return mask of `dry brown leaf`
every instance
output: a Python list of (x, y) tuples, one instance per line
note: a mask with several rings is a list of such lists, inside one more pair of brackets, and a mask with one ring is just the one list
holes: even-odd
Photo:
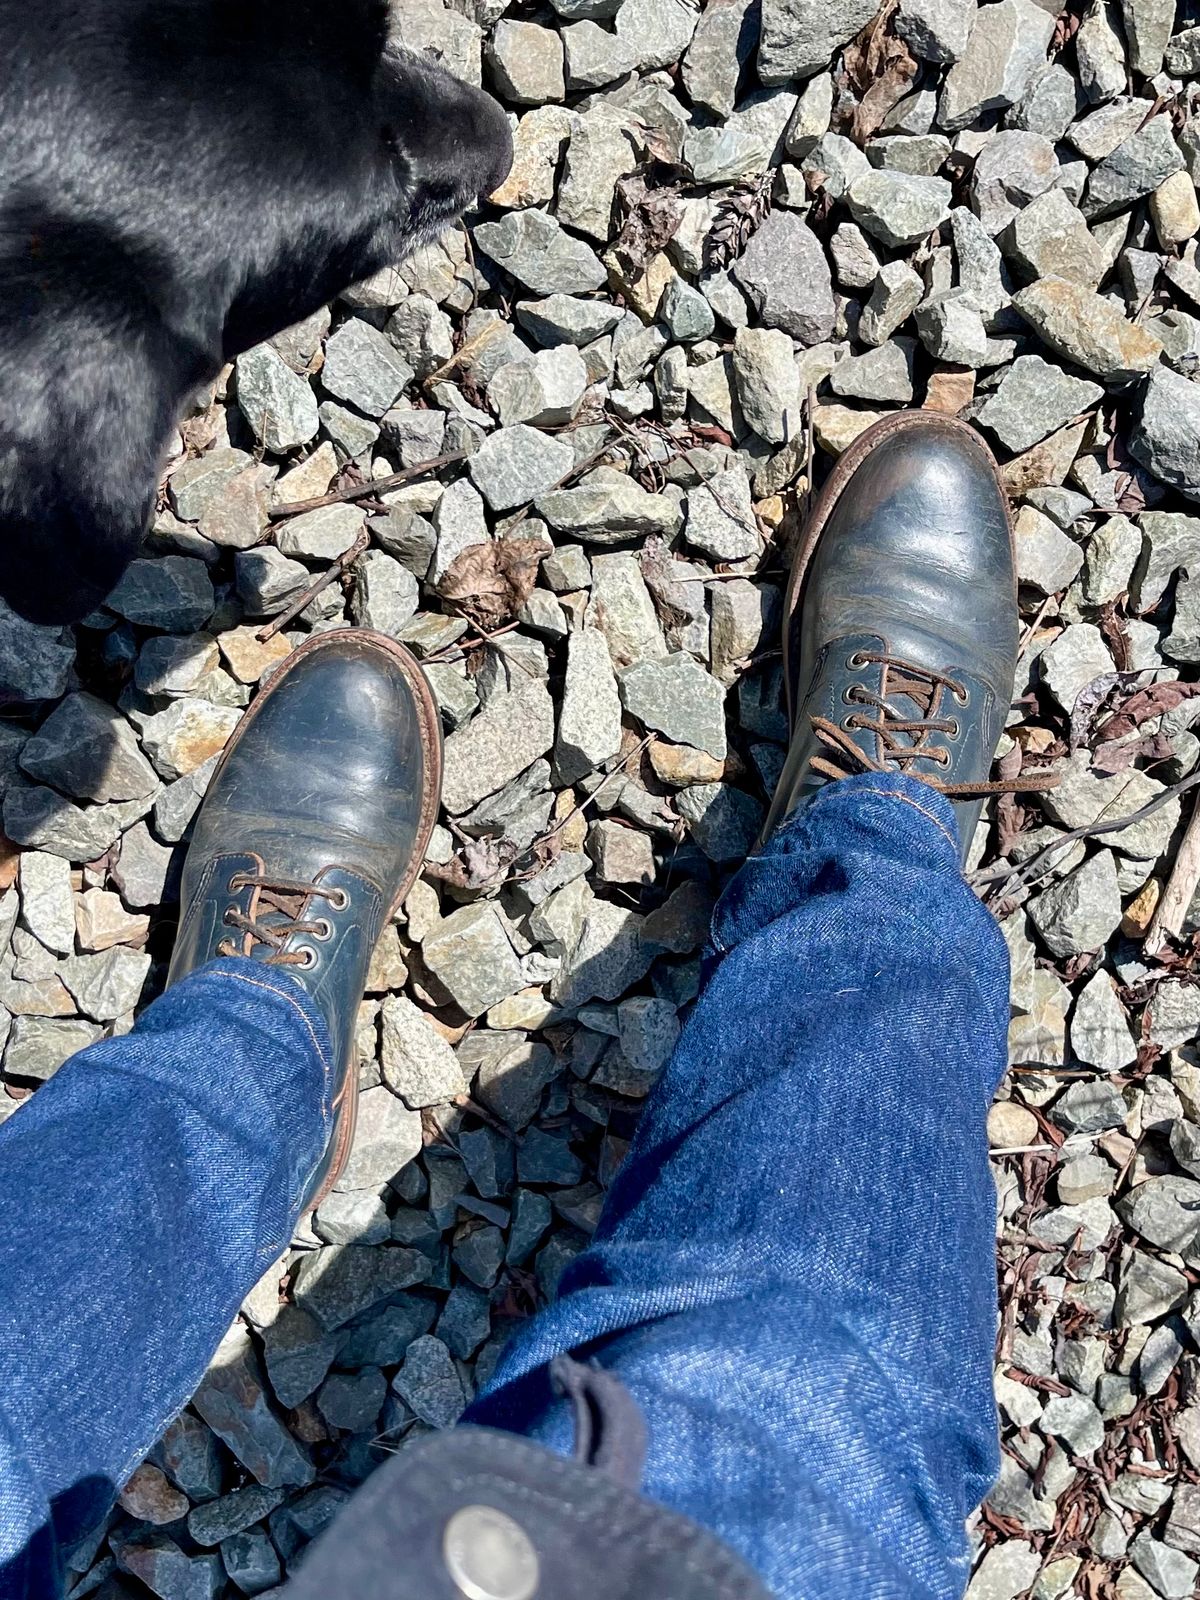
[(684, 211), (678, 190), (670, 187), (650, 188), (643, 173), (635, 173), (617, 183), (618, 200), (625, 215), (621, 232), (611, 248), (611, 254), (627, 281), (631, 283), (643, 275), (650, 259), (663, 251), (682, 223)]
[(1017, 837), (1024, 831), (1029, 815), (1019, 803), (1015, 795), (1010, 793), (1003, 793), (998, 797), (996, 811), (997, 833), (996, 855), (1001, 859), (1007, 858)]
[(1022, 747), (1014, 741), (1013, 745), (997, 763), (997, 770), (999, 778), (1006, 781), (1015, 780), (1021, 773), (1023, 761), (1023, 754)]
[(1058, 15), (1054, 32), (1048, 52), (1052, 60), (1057, 57), (1074, 37), (1080, 28), (1083, 18), (1082, 9), (1073, 8), (1066, 8)]
[(1097, 746), (1093, 754), (1092, 765), (1095, 770), (1110, 776), (1129, 770), (1137, 760), (1158, 761), (1168, 760), (1175, 753), (1169, 738), (1161, 734), (1144, 735), (1141, 739), (1109, 742)]
[(1168, 681), (1153, 684), (1132, 694), (1098, 729), (1105, 743), (1126, 738), (1143, 723), (1153, 717), (1162, 715), (1176, 708), (1183, 702), (1200, 694), (1200, 684)]
[(1115, 602), (1110, 602), (1102, 607), (1098, 620), (1098, 626), (1118, 669), (1122, 671), (1129, 670), (1133, 654), (1132, 641), (1129, 634), (1126, 619), (1118, 609)]
[(427, 875), (464, 891), (474, 891), (494, 886), (502, 882), (518, 852), (516, 846), (506, 839), (486, 835), (481, 838), (465, 837), (461, 848), (447, 863), (430, 865)]
[[(1024, 830), (1028, 822), (1028, 814), (1012, 793), (1004, 793), (998, 797), (996, 814), (997, 832), (997, 855), (1001, 858), (1007, 857), (1017, 836)], [(1015, 779), (1020, 775), (1025, 755), (1020, 744), (1014, 741), (1013, 746), (997, 763), (997, 773), (1000, 778), (1007, 781)]]
[(733, 438), (726, 430), (716, 425), (697, 423), (691, 425), (691, 432), (697, 437), (708, 442), (720, 444), (732, 450), (735, 446)]
[(892, 42), (897, 48), (881, 74), (865, 93), (852, 118), (850, 138), (861, 147), (878, 130), (887, 114), (905, 96), (917, 74), (918, 66), (901, 40), (893, 38)]
[(468, 547), (454, 560), (437, 587), (440, 594), (479, 627), (487, 631), (516, 616), (534, 587), (540, 562), (551, 553), (551, 547), (539, 539), (492, 540)]
[(1107, 700), (1117, 694), (1129, 677), (1140, 677), (1140, 673), (1129, 674), (1118, 670), (1096, 676), (1077, 694), (1070, 720), (1069, 744), (1072, 753), (1089, 743), (1091, 731)]
[(1050, 729), (1035, 725), (1026, 724), (1012, 729), (1013, 737), (1027, 753), (1035, 755), (1045, 755), (1056, 743), (1056, 737)]
[(896, 9), (896, 0), (890, 0), (844, 48), (841, 64), (841, 74), (847, 84), (861, 94), (868, 88), (873, 78), (872, 63), (872, 52), (876, 33)]
[(887, 114), (907, 93), (918, 72), (918, 65), (905, 43), (894, 31), (894, 20), (897, 9), (896, 0), (891, 0), (846, 48), (843, 57), (843, 73), (848, 82), (859, 94), (859, 103), (855, 108), (848, 127), (849, 137), (860, 147), (878, 130)]
[(1116, 509), (1126, 515), (1135, 514), (1146, 509), (1146, 495), (1137, 476), (1132, 473), (1125, 476), (1120, 491), (1115, 498)]

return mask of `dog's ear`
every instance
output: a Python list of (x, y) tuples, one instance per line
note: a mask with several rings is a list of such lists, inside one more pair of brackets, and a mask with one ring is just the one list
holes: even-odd
[(126, 265), (123, 283), (107, 281), (105, 252), (77, 239), (69, 260), (48, 247), (46, 260), (39, 263), (37, 235), (32, 260), (0, 260), (0, 595), (23, 616), (40, 623), (74, 623), (96, 608), (110, 592), (137, 551), (152, 513), (162, 455), (180, 405), (197, 373)]
[(35, 402), (13, 428), (11, 414), (0, 426), (0, 597), (23, 616), (41, 623), (75, 623), (95, 609), (114, 588), (143, 538), (153, 507), (160, 456), (170, 417), (153, 392), (148, 370), (118, 359), (61, 366), (40, 376)]

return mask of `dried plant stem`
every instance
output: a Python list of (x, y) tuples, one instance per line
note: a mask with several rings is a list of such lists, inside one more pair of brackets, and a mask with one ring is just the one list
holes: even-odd
[(275, 620), (258, 631), (255, 637), (261, 643), (267, 643), (302, 612), (309, 604), (346, 571), (349, 567), (366, 549), (369, 543), (369, 534), (364, 528), (348, 549)]
[(459, 451), (434, 458), (385, 477), (372, 480), (305, 501), (291, 503), (273, 508), (269, 513), (270, 518), (275, 521), (291, 518), (330, 505), (364, 499), (388, 492), (419, 477), (466, 459), (466, 452)]
[(1166, 885), (1153, 915), (1144, 943), (1145, 953), (1152, 956), (1160, 953), (1170, 938), (1178, 936), (1200, 880), (1200, 797), (1195, 802), (1190, 820), (1180, 845)]

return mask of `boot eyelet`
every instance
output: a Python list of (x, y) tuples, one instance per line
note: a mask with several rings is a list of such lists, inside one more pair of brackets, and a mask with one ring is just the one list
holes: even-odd
[(857, 685), (849, 685), (843, 689), (841, 697), (844, 704), (856, 704), (861, 703)]
[(303, 970), (310, 970), (317, 964), (318, 958), (317, 952), (310, 946), (301, 946), (298, 952), (304, 959), (293, 964)]
[(234, 907), (227, 907), (222, 918), (222, 922), (224, 926), (233, 926)]
[(953, 697), (958, 704), (964, 707), (969, 706), (971, 699), (970, 691), (966, 688), (962, 688), (960, 693), (960, 687), (956, 685), (952, 687)]
[(842, 726), (844, 730), (849, 731), (859, 730), (860, 724), (860, 720), (856, 714), (852, 714), (848, 717), (843, 719)]
[(860, 669), (864, 667), (868, 664), (867, 659), (863, 652), (859, 650), (855, 650), (847, 659), (847, 666), (852, 669)]
[(314, 925), (315, 931), (313, 936), (322, 942), (327, 942), (332, 938), (333, 932), (333, 926), (327, 918), (319, 918)]
[(330, 893), (329, 900), (332, 909), (337, 912), (345, 911), (349, 905), (349, 893), (345, 890), (340, 888)]
[(961, 726), (957, 718), (949, 719), (948, 736), (953, 739), (959, 738), (961, 730)]

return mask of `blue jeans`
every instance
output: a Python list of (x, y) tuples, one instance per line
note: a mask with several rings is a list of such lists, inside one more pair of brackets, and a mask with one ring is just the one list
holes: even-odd
[[(902, 777), (867, 775), (832, 783), (742, 868), (716, 909), (705, 987), (643, 1116), (593, 1242), (564, 1275), (556, 1303), (525, 1325), (466, 1420), (522, 1432), (561, 1452), (570, 1450), (570, 1418), (548, 1382), (547, 1362), (568, 1350), (618, 1373), (650, 1424), (645, 1494), (707, 1525), (753, 1565), (781, 1600), (953, 1600), (967, 1580), (964, 1519), (987, 1490), (998, 1462), (990, 1367), (995, 1323), (994, 1200), (984, 1134), (986, 1109), (1004, 1068), (1008, 978), (1005, 942), (962, 878), (951, 807), (927, 787)], [(288, 1240), (305, 1184), (328, 1135), (326, 1029), (292, 978), (250, 962), (228, 960), (191, 976), (149, 1007), (130, 1036), (85, 1049), (0, 1130), (0, 1597), (47, 1600), (60, 1594), (60, 1548), (88, 1529), (197, 1383), (244, 1294)]]

